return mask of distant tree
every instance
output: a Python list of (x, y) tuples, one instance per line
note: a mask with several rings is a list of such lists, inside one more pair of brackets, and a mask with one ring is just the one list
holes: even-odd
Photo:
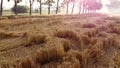
[(0, 7), (0, 16), (2, 16), (3, 6), (3, 0), (1, 0)]
[(14, 0), (15, 4), (14, 6), (15, 10), (15, 15), (17, 15), (17, 0)]
[(57, 4), (56, 11), (56, 15), (58, 13), (59, 5), (59, 0), (57, 0)]
[[(79, 0), (79, 14), (81, 13), (85, 13), (96, 12), (94, 11), (99, 10), (103, 7), (103, 3), (102, 5), (101, 0)], [(82, 12), (81, 10), (82, 8)]]
[(79, 15), (80, 13), (84, 14), (82, 13), (87, 13), (91, 10), (95, 9), (96, 5), (96, 1), (98, 0), (79, 0)]
[(71, 1), (73, 4), (71, 13), (73, 14), (75, 5), (75, 1), (77, 0), (71, 0)]
[(30, 9), (29, 13), (31, 16), (32, 12), (32, 6), (35, 0), (29, 0), (30, 5)]
[(104, 5), (100, 2), (96, 2), (96, 10), (100, 10), (103, 6)]
[(69, 10), (69, 4), (72, 3), (73, 3), (72, 8), (71, 14), (72, 13), (73, 13), (75, 5), (75, 2), (78, 0), (63, 0), (63, 1), (62, 5), (66, 5), (66, 14), (68, 14)]
[(78, 4), (79, 10), (79, 15), (81, 13), (82, 5), (82, 0), (79, 0), (79, 6)]
[(12, 9), (13, 12), (16, 13), (14, 12), (19, 13), (27, 13), (28, 11), (28, 7), (26, 6), (22, 6), (18, 5), (16, 8), (15, 5)]
[(85, 5), (84, 8), (87, 8), (85, 9), (89, 11), (87, 12), (93, 11), (91, 12), (96, 12), (96, 10), (100, 10), (103, 6), (103, 3), (102, 5), (101, 0), (87, 0)]
[(19, 3), (23, 0), (14, 0), (15, 6), (14, 4), (15, 9), (15, 13), (17, 16), (17, 3)]
[(50, 0), (48, 0), (48, 14), (50, 14), (50, 7), (51, 5)]
[(46, 1), (42, 4), (47, 5), (48, 5), (48, 14), (50, 14), (50, 9), (53, 3), (55, 3), (55, 1), (53, 0), (44, 0)]
[(67, 7), (66, 14), (68, 14), (69, 6), (69, 2), (71, 1), (67, 0), (66, 1)]
[[(19, 3), (23, 0), (13, 0), (15, 4), (14, 6), (15, 10), (14, 8), (15, 15), (17, 15), (17, 3)], [(9, 2), (10, 0), (7, 1)]]
[(96, 6), (96, 0), (87, 0), (86, 5), (85, 3), (84, 9), (85, 7), (88, 11), (89, 12), (94, 10)]
[(36, 14), (37, 13), (40, 11), (37, 9), (34, 10)]
[(60, 1), (61, 0), (57, 1), (56, 11), (55, 11), (57, 15), (58, 13), (59, 12), (64, 10), (62, 9), (65, 9), (66, 4), (65, 6), (64, 2), (60, 3)]
[[(82, 3), (82, 9), (83, 7), (82, 13), (86, 13), (86, 12), (88, 8), (88, 4), (86, 3), (90, 0), (83, 0)], [(95, 0), (93, 0), (93, 1), (94, 1)]]
[(42, 4), (41, 0), (37, 0), (38, 3), (39, 1), (40, 7), (39, 6), (40, 14), (42, 13)]
[(63, 0), (63, 3), (61, 4), (66, 5), (66, 14), (68, 14), (69, 8), (69, 3), (72, 1), (70, 0)]

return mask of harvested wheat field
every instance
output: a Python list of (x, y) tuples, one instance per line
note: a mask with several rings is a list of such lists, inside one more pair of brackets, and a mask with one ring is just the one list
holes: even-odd
[(84, 14), (82, 15), (61, 15), (41, 16), (16, 16), (2, 17), (0, 21), (0, 68), (120, 68), (120, 18), (116, 17), (110, 17), (105, 15), (97, 14)]

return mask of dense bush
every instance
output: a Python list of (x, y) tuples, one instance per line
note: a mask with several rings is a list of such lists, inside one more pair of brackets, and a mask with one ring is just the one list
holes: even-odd
[(27, 13), (29, 9), (27, 6), (21, 6), (19, 4), (16, 8), (16, 10), (14, 6), (11, 10), (14, 12), (16, 11), (18, 13)]

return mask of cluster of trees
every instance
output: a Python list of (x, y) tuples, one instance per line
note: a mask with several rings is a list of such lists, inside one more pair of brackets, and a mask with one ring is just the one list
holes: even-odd
[[(42, 5), (47, 5), (48, 7), (48, 14), (50, 14), (50, 11), (52, 4), (56, 4), (55, 3), (57, 4), (56, 9), (56, 15), (58, 12), (59, 8), (64, 6), (65, 8), (66, 6), (66, 14), (68, 14), (68, 11), (70, 10), (68, 10), (70, 6), (69, 5), (71, 2), (73, 5), (71, 11), (72, 15), (73, 13), (75, 9), (74, 10), (76, 3), (79, 3), (78, 8), (79, 6), (79, 13), (88, 13), (95, 12), (97, 10), (101, 9), (103, 6), (101, 2), (101, 0), (63, 0), (62, 5), (61, 3), (61, 7), (59, 2), (61, 1), (59, 0), (57, 0), (57, 2), (54, 1), (56, 0), (44, 0), (44, 3), (42, 3), (42, 0), (36, 0), (38, 3), (39, 1), (40, 7), (39, 6), (40, 14), (42, 13)], [(17, 7), (18, 5), (17, 4), (21, 2), (22, 2), (22, 0), (12, 0), (15, 4), (13, 9), (11, 9), (15, 12), (16, 16), (17, 14), (20, 10), (17, 10), (17, 8), (21, 8), (21, 6)], [(32, 13), (32, 7), (35, 0), (29, 0), (30, 7), (29, 5), (30, 8), (29, 11), (30, 16)], [(3, 8), (2, 10), (3, 0), (1, 0), (1, 3), (0, 8), (1, 6), (0, 11), (0, 15), (2, 15), (2, 12)], [(7, 2), (12, 1), (10, 0), (7, 0), (9, 1)]]
[(13, 12), (18, 13), (27, 13), (29, 9), (27, 6), (18, 5), (18, 6), (15, 7), (15, 6), (11, 9)]
[(66, 14), (68, 14), (68, 10), (70, 2), (71, 3), (73, 3), (72, 9), (71, 13), (73, 14), (74, 8), (77, 1), (79, 3), (78, 8), (79, 6), (79, 14), (82, 13), (86, 13), (95, 12), (96, 10), (100, 10), (103, 6), (101, 0), (64, 0), (64, 5), (65, 3), (67, 7), (66, 12)]

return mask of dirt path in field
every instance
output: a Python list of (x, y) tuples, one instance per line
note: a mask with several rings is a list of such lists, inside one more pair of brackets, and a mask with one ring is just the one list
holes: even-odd
[(120, 22), (119, 18), (113, 17), (108, 17), (102, 16), (100, 15), (96, 17), (92, 16), (83, 16), (83, 17), (78, 15), (74, 16), (69, 15), (71, 16), (53, 16), (41, 18), (38, 17), (34, 18), (26, 18), (1, 20), (0, 23), (0, 68), (119, 68), (120, 62), (120, 49)]

